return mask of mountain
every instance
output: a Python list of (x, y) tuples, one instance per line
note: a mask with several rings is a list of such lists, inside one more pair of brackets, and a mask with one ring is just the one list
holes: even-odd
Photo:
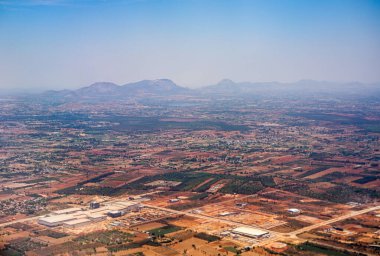
[(75, 91), (74, 93), (79, 96), (88, 97), (97, 97), (103, 95), (115, 95), (119, 94), (120, 86), (113, 83), (107, 82), (98, 82), (89, 86), (81, 88)]
[(179, 86), (169, 79), (158, 79), (156, 80), (143, 80), (138, 82), (119, 85), (108, 82), (98, 82), (88, 86), (75, 90), (47, 91), (42, 94), (43, 97), (54, 100), (68, 101), (72, 101), (94, 99), (112, 100), (117, 99), (136, 98), (143, 97), (166, 96), (183, 94), (187, 93), (189, 89)]
[(203, 93), (210, 94), (210, 93), (219, 94), (233, 94), (231, 95), (248, 94), (262, 92), (262, 91), (269, 90), (276, 87), (281, 86), (281, 84), (277, 82), (265, 82), (261, 83), (243, 82), (235, 82), (229, 79), (223, 79), (218, 83), (214, 85), (210, 85), (202, 88), (199, 90)]
[(291, 83), (269, 82), (235, 82), (229, 79), (225, 79), (214, 85), (211, 85), (198, 89), (198, 92), (204, 95), (215, 95), (250, 96), (250, 95), (265, 96), (304, 95), (312, 96), (319, 95), (330, 95), (334, 94), (339, 95), (361, 95), (368, 96), (370, 95), (378, 97), (380, 94), (380, 84), (368, 84), (356, 82), (350, 82), (346, 83), (342, 82), (318, 81), (312, 80), (302, 80)]
[(42, 94), (40, 98), (45, 100), (59, 102), (94, 101), (98, 100), (105, 101), (132, 99), (139, 99), (159, 97), (161, 98), (171, 96), (190, 95), (204, 97), (249, 97), (253, 96), (264, 97), (285, 97), (292, 96), (301, 97), (308, 96), (313, 97), (317, 96), (321, 97), (338, 96), (352, 96), (354, 95), (380, 98), (380, 84), (367, 84), (356, 82), (344, 83), (324, 81), (304, 80), (291, 83), (269, 82), (235, 82), (229, 79), (223, 79), (217, 84), (206, 86), (196, 89), (188, 89), (180, 86), (168, 79), (158, 79), (156, 80), (144, 80), (137, 82), (120, 85), (108, 82), (98, 82), (88, 86), (75, 90), (48, 91)]
[(135, 83), (131, 83), (123, 85), (121, 88), (121, 92), (125, 93), (126, 94), (143, 94), (170, 95), (188, 92), (190, 90), (179, 86), (172, 81), (168, 79), (158, 79), (156, 80), (143, 80)]

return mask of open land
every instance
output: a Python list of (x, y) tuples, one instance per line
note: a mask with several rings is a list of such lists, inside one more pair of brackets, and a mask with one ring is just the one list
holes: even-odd
[(380, 251), (380, 145), (379, 141), (380, 107), (378, 99), (349, 98), (333, 98), (329, 99), (272, 97), (212, 98), (193, 94), (179, 100), (174, 97), (157, 97), (148, 101), (82, 102), (53, 103), (9, 99), (0, 102), (0, 249), (2, 255), (166, 255), (327, 255), (378, 255)]

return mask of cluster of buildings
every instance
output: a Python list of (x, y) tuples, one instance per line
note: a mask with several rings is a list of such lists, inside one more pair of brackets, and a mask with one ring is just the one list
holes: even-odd
[(17, 213), (26, 214), (33, 214), (40, 211), (44, 210), (47, 204), (47, 202), (45, 198), (41, 197), (36, 197), (20, 196), (16, 199), (18, 200), (12, 198), (3, 200), (0, 199), (0, 219), (3, 217), (7, 218), (8, 215), (10, 217), (16, 215)]
[(113, 201), (115, 202), (110, 202), (102, 206), (97, 202), (91, 202), (89, 208), (84, 209), (78, 207), (55, 211), (48, 215), (38, 219), (38, 223), (49, 227), (62, 226), (74, 228), (87, 225), (91, 223), (98, 222), (104, 220), (108, 217), (113, 217), (111, 218), (119, 217), (130, 211), (135, 211), (140, 209), (140, 204), (135, 202), (129, 201)]

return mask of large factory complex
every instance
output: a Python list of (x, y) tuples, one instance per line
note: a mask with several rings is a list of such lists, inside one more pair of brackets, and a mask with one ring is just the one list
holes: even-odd
[(108, 216), (113, 218), (123, 216), (126, 212), (135, 211), (141, 208), (140, 204), (135, 202), (129, 201), (116, 201), (107, 203), (102, 206), (96, 202), (92, 202), (89, 208), (70, 208), (62, 210), (54, 211), (48, 215), (45, 216), (38, 219), (38, 223), (49, 227), (53, 227), (62, 225), (66, 227), (70, 227), (73, 228), (83, 226), (92, 222), (96, 222), (98, 221), (105, 220)]

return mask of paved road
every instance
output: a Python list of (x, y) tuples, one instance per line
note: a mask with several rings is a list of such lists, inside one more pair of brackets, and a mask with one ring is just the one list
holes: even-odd
[(324, 221), (316, 224), (305, 227), (289, 233), (291, 235), (298, 235), (305, 232), (327, 225), (340, 221), (359, 215), (373, 211), (378, 210), (380, 210), (380, 205), (372, 207), (357, 211), (351, 212), (347, 214), (333, 218), (329, 220)]
[(380, 205), (376, 206), (375, 206), (361, 210), (352, 212), (349, 213), (341, 216), (312, 225), (293, 231), (293, 232), (281, 234), (259, 242), (258, 244), (255, 244), (255, 246), (261, 246), (266, 245), (272, 242), (278, 241), (282, 239), (291, 238), (297, 238), (297, 235), (317, 228), (347, 219), (353, 217), (373, 211), (380, 210)]
[(33, 220), (37, 219), (43, 216), (46, 216), (44, 215), (40, 215), (42, 216), (37, 216), (28, 218), (20, 219), (8, 222), (2, 223), (1, 222), (0, 227), (2, 227), (17, 223), (20, 223)]

